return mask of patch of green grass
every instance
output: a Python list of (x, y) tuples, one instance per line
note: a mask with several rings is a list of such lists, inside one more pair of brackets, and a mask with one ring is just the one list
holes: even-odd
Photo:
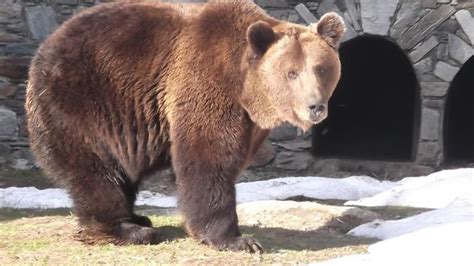
[(314, 262), (349, 254), (364, 253), (370, 240), (341, 235), (336, 235), (321, 231), (298, 231), (279, 228), (266, 228), (251, 226), (242, 226), (243, 234), (258, 238), (266, 249), (266, 253), (261, 255), (242, 252), (217, 251), (199, 243), (186, 235), (182, 227), (182, 218), (176, 215), (170, 216), (151, 216), (154, 226), (160, 230), (166, 240), (156, 245), (142, 245), (126, 246), (104, 245), (90, 246), (77, 241), (73, 237), (77, 229), (75, 216), (70, 215), (60, 216), (43, 216), (28, 218), (21, 218), (0, 223), (0, 265), (27, 264), (117, 264), (125, 265), (132, 264), (144, 265), (155, 264), (216, 264), (235, 265), (258, 264), (289, 264)]

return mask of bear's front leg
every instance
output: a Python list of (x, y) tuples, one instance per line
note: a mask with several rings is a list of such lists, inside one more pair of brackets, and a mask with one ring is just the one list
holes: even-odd
[(219, 250), (244, 250), (250, 252), (262, 252), (263, 250), (260, 244), (251, 238), (241, 236), (238, 226), (238, 219), (236, 211), (236, 201), (235, 180), (245, 159), (248, 149), (241, 140), (221, 138), (217, 137), (212, 140), (206, 140), (206, 136), (197, 137), (187, 132), (186, 136), (182, 136), (172, 141), (172, 158), (173, 166), (177, 178), (179, 206), (185, 217), (185, 222), (188, 233), (202, 243), (207, 244)]

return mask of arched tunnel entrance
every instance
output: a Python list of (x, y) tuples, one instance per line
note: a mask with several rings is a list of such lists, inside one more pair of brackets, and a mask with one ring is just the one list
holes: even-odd
[(447, 163), (452, 162), (474, 162), (474, 56), (467, 60), (454, 78), (449, 89), (444, 116), (444, 140), (445, 160)]
[(340, 57), (342, 65), (342, 74), (341, 79), (329, 103), (329, 117), (322, 123), (314, 127), (312, 144), (313, 154), (319, 157), (327, 157), (386, 160), (413, 160), (416, 153), (416, 146), (418, 135), (419, 109), (419, 87), (416, 76), (410, 61), (401, 48), (395, 43), (382, 36), (372, 35), (362, 35), (342, 44), (340, 48)]

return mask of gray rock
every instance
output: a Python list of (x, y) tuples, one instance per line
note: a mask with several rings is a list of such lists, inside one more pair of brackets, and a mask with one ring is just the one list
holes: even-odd
[(37, 48), (38, 47), (36, 43), (13, 43), (15, 44), (10, 44), (5, 46), (4, 50), (6, 54), (21, 55), (34, 55), (35, 52)]
[(297, 131), (295, 127), (287, 123), (284, 124), (274, 129), (270, 132), (269, 137), (269, 139), (273, 141), (279, 141), (292, 140), (296, 138), (297, 136)]
[(269, 15), (277, 19), (283, 20), (287, 20), (288, 18), (288, 11), (286, 10), (271, 10), (267, 12)]
[(446, 81), (450, 82), (455, 76), (459, 70), (459, 67), (456, 67), (442, 61), (439, 61), (435, 66), (434, 74), (438, 77)]
[(430, 51), (437, 46), (439, 42), (438, 41), (435, 36), (432, 36), (426, 41), (420, 45), (415, 48), (409, 55), (412, 61), (413, 62), (417, 62), (421, 59)]
[(449, 87), (449, 82), (420, 82), (421, 89), (424, 96), (433, 97), (442, 97), (446, 95)]
[(417, 162), (422, 165), (437, 165), (440, 163), (441, 159), (441, 150), (440, 145), (436, 142), (423, 142), (418, 145), (418, 147)]
[(398, 39), (399, 45), (404, 49), (410, 49), (416, 46), (420, 41), (424, 40), (427, 36), (431, 35), (434, 30), (441, 24), (445, 21), (453, 14), (456, 12), (456, 9), (449, 5), (442, 5), (434, 10), (430, 10), (427, 14), (420, 19), (411, 27), (407, 30), (402, 33)]
[(362, 27), (365, 33), (375, 34), (382, 35), (387, 35), (391, 23), (390, 20), (394, 13), (397, 7), (399, 0), (374, 1), (372, 0), (361, 0), (361, 13)]
[(288, 4), (286, 0), (255, 0), (255, 3), (260, 6), (262, 7), (266, 7), (283, 8), (288, 7)]
[(31, 36), (32, 39), (37, 40), (43, 40), (59, 26), (55, 19), (55, 13), (51, 6), (26, 6), (25, 9), (25, 13)]
[(358, 12), (356, 8), (356, 4), (355, 1), (351, 0), (344, 0), (345, 5), (347, 9), (348, 14), (350, 17), (351, 22), (355, 30), (358, 31), (362, 30), (362, 28), (359, 22), (360, 17)]
[(440, 25), (438, 29), (440, 31), (442, 31), (455, 34), (458, 29), (459, 29), (459, 25), (456, 19), (452, 19), (454, 18), (452, 16), (451, 18), (447, 20)]
[(63, 5), (67, 5), (74, 6), (78, 4), (78, 0), (55, 0), (56, 4)]
[(437, 110), (441, 110), (444, 106), (444, 99), (424, 99), (423, 101), (423, 105), (428, 108)]
[(8, 81), (1, 79), (0, 80), (0, 99), (5, 99), (14, 96), (17, 90), (17, 86), (8, 82)]
[(303, 4), (298, 4), (295, 8), (295, 9), (298, 14), (308, 25), (314, 23), (315, 23), (318, 21), (317, 19), (307, 7)]
[(0, 143), (0, 156), (8, 156), (11, 150), (11, 147), (8, 145), (4, 143)]
[(469, 39), (471, 44), (474, 44), (474, 19), (471, 14), (468, 10), (460, 10), (455, 13), (455, 15), (456, 19), (460, 25), (464, 32), (465, 32)]
[(436, 8), (437, 5), (436, 0), (423, 0), (421, 1), (424, 8)]
[(406, 0), (402, 2), (399, 12), (396, 17), (396, 19), (390, 30), (390, 36), (396, 39), (400, 36), (402, 32), (406, 30), (407, 28), (416, 17), (419, 13), (422, 8), (422, 3), (418, 0)]
[(318, 8), (318, 12), (317, 12), (320, 17), (326, 13), (332, 11), (334, 11), (335, 7), (336, 9), (337, 7), (335, 4), (335, 0), (324, 0), (323, 2), (322, 0)]
[(261, 167), (266, 165), (272, 161), (275, 157), (276, 156), (276, 152), (271, 143), (267, 140), (262, 145), (254, 156), (252, 160), (251, 167)]
[(305, 201), (301, 202), (287, 200), (283, 201), (269, 200), (265, 201), (258, 201), (242, 203), (237, 206), (238, 217), (242, 224), (249, 226), (262, 225), (269, 228), (282, 228), (288, 230), (311, 231), (320, 229), (345, 233), (351, 229), (361, 224), (369, 222), (379, 218), (379, 215), (373, 212), (365, 210), (355, 207), (322, 205), (318, 203)]
[(440, 125), (440, 118), (441, 116), (439, 111), (428, 108), (423, 108), (422, 112), (421, 131), (420, 135), (422, 140), (435, 140), (439, 139)]
[(306, 6), (307, 6), (309, 10), (313, 11), (317, 11), (318, 7), (319, 7), (319, 3), (317, 2), (306, 2)]
[(310, 140), (303, 140), (297, 139), (299, 140), (288, 141), (276, 143), (277, 146), (289, 151), (302, 151), (310, 149), (312, 145)]
[(436, 0), (437, 3), (444, 4), (448, 4), (452, 1), (450, 0)]
[(0, 106), (0, 137), (1, 135), (8, 136), (16, 136), (18, 131), (17, 120), (17, 118), (16, 113), (4, 107)]
[(415, 69), (417, 74), (423, 74), (431, 72), (433, 68), (433, 60), (430, 58), (432, 57), (427, 57), (414, 64), (414, 69)]
[(444, 43), (440, 43), (437, 48), (436, 53), (437, 59), (440, 60), (444, 60), (444, 61), (448, 60), (448, 45)]
[(474, 48), (463, 41), (458, 37), (457, 36), (452, 34), (448, 34), (448, 48), (449, 56), (461, 64), (464, 64), (470, 57), (474, 55)]
[(274, 165), (278, 168), (287, 170), (296, 171), (300, 171), (305, 170), (309, 167), (310, 163), (313, 159), (313, 158), (309, 153), (305, 152), (296, 153), (294, 152), (281, 152), (279, 153), (278, 153), (274, 161)]
[(23, 40), (23, 37), (16, 34), (13, 34), (0, 30), (0, 42), (6, 43), (11, 42), (19, 42)]

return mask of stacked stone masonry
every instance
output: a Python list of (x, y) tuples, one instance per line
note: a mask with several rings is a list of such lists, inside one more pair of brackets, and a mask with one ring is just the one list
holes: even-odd
[[(255, 0), (255, 2), (276, 18), (302, 24), (314, 23), (326, 12), (333, 11), (343, 16), (347, 24), (346, 41), (364, 33), (382, 35), (397, 42), (410, 58), (420, 83), (422, 104), (419, 139), (416, 160), (417, 165), (437, 166), (443, 162), (442, 124), (444, 107), (450, 83), (464, 62), (473, 55), (474, 33), (474, 1), (458, 0), (389, 0), (385, 1), (367, 0), (330, 0), (308, 1), (280, 0)], [(34, 167), (33, 159), (28, 150), (28, 134), (25, 122), (24, 102), (28, 65), (37, 47), (51, 32), (72, 15), (102, 1), (98, 0), (0, 0), (0, 165), (23, 169), (28, 169)], [(261, 154), (262, 158), (253, 167), (268, 167), (288, 171), (302, 172), (310, 171), (313, 159), (309, 154), (310, 144), (308, 134), (287, 125), (273, 130), (266, 147)], [(206, 2), (204, 1), (183, 1), (175, 0), (171, 2)]]

